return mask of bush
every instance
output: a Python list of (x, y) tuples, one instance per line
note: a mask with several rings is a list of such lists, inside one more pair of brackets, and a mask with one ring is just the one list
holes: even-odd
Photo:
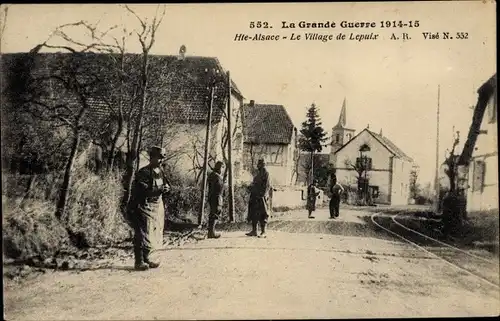
[(99, 244), (105, 245), (119, 242), (125, 239), (129, 236), (129, 228), (120, 210), (120, 203), (122, 195), (122, 186), (118, 175), (110, 173), (103, 176), (98, 176), (87, 170), (81, 169), (75, 173), (66, 211), (68, 227), (75, 233), (82, 233), (86, 241), (92, 246)]
[[(247, 212), (248, 206), (249, 194), (248, 189), (248, 185), (244, 184), (234, 185), (234, 218), (235, 222), (242, 222), (246, 221)], [(227, 196), (224, 200), (224, 203), (221, 221), (229, 221), (229, 200)], [(228, 196), (228, 192), (226, 190), (224, 195)]]
[(201, 191), (199, 187), (195, 186), (177, 185), (173, 185), (168, 196), (168, 200), (166, 205), (167, 209), (166, 216), (183, 217), (196, 217), (198, 211), (200, 207), (201, 195)]
[(27, 199), (20, 205), (27, 181), (25, 176), (17, 175), (18, 181), (15, 181), (16, 175), (11, 175), (8, 194), (3, 195), (5, 199), (4, 216), (4, 251), (9, 257), (20, 258), (36, 255), (48, 255), (71, 244), (67, 229), (82, 236), (89, 245), (107, 245), (122, 241), (130, 236), (130, 229), (119, 210), (122, 188), (118, 175), (107, 174), (103, 176), (96, 175), (85, 169), (75, 169), (75, 172), (68, 201), (66, 215), (61, 222), (55, 218), (55, 201), (57, 194), (57, 188), (53, 188), (53, 184), (59, 185), (61, 181), (54, 181), (55, 176), (41, 175), (34, 185), (31, 198)]
[(49, 203), (37, 200), (31, 200), (25, 203), (22, 209), (18, 203), (12, 199), (6, 199), (3, 205), (3, 231), (4, 253), (7, 257), (14, 258), (25, 258), (36, 255), (46, 256), (50, 256), (60, 249), (68, 246), (69, 242), (67, 233), (64, 227), (54, 216), (55, 206)]

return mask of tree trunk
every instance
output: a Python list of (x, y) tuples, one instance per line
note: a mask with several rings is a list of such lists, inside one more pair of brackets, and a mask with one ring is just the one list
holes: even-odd
[(310, 171), (309, 176), (310, 174), (309, 184), (313, 184), (312, 183), (314, 180), (314, 151), (311, 151), (310, 162)]
[(30, 176), (27, 188), (23, 197), (23, 199), (21, 203), (23, 203), (28, 199), (32, 197), (32, 192), (37, 176), (37, 174), (33, 173)]
[(139, 107), (139, 111), (135, 126), (133, 133), (132, 145), (127, 156), (127, 163), (124, 183), (125, 191), (124, 196), (122, 200), (122, 209), (128, 204), (136, 167), (136, 163), (138, 160), (138, 150), (140, 141), (140, 137), (142, 126), (143, 115), (146, 103), (147, 96), (146, 91), (147, 91), (148, 77), (148, 52), (143, 50), (143, 58), (141, 78), (141, 102)]
[(56, 209), (56, 218), (60, 220), (63, 216), (65, 212), (71, 183), (73, 165), (76, 158), (77, 151), (81, 140), (80, 133), (79, 129), (75, 129), (73, 135), (74, 135), (72, 144), (70, 154), (68, 161), (66, 165), (64, 176)]
[(117, 146), (116, 146), (123, 129), (123, 119), (120, 115), (118, 121), (118, 128), (116, 134), (114, 135), (110, 151), (107, 162), (108, 163), (109, 171), (113, 171), (115, 157)]

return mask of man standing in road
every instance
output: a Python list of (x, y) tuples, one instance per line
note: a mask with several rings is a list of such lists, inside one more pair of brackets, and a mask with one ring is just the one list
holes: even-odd
[(134, 245), (135, 269), (142, 271), (152, 268), (157, 268), (160, 264), (151, 260), (150, 257), (151, 252), (163, 244), (164, 208), (164, 204), (163, 199), (169, 191), (170, 187), (161, 166), (162, 161), (166, 158), (166, 153), (164, 149), (160, 147), (154, 146), (149, 150), (150, 163), (139, 170), (136, 174), (132, 189), (128, 210), (130, 220), (134, 229)]
[(314, 219), (315, 218), (312, 214), (316, 209), (316, 201), (320, 194), (320, 190), (317, 187), (317, 181), (318, 180), (314, 179), (311, 185), (310, 184), (307, 190), (307, 202), (308, 218)]
[(337, 179), (335, 175), (331, 175), (330, 189), (329, 187), (330, 193), (330, 197), (331, 197), (329, 205), (330, 214), (330, 218), (333, 219), (337, 217), (339, 217), (339, 209), (341, 197), (343, 192), (344, 192), (344, 188), (337, 182)]
[(210, 207), (210, 211), (208, 225), (208, 238), (220, 238), (220, 234), (215, 234), (215, 226), (217, 221), (220, 217), (222, 211), (223, 199), (223, 184), (222, 169), (225, 164), (221, 161), (217, 161), (213, 170), (208, 177), (208, 202)]
[(247, 221), (252, 222), (252, 231), (246, 234), (248, 236), (257, 236), (257, 226), (260, 222), (261, 233), (259, 237), (265, 238), (266, 236), (265, 229), (269, 214), (268, 213), (268, 197), (270, 189), (270, 180), (268, 171), (265, 167), (265, 163), (263, 159), (259, 159), (257, 166), (257, 172), (255, 175), (251, 186)]

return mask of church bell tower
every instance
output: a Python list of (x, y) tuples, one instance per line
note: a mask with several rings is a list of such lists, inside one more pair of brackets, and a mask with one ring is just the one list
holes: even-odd
[(354, 137), (355, 130), (347, 127), (346, 104), (346, 99), (344, 99), (337, 124), (332, 128), (331, 154), (330, 155), (330, 163), (337, 167), (335, 156), (335, 152), (338, 150)]

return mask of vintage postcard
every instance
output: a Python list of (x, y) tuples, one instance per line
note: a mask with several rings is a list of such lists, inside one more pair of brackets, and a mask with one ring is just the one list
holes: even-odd
[(5, 320), (84, 320), (286, 319), (491, 316), (500, 315), (496, 41), (496, 1), (407, 1), (403, 2), (149, 4), (1, 4), (0, 9), (0, 54), (4, 315)]

